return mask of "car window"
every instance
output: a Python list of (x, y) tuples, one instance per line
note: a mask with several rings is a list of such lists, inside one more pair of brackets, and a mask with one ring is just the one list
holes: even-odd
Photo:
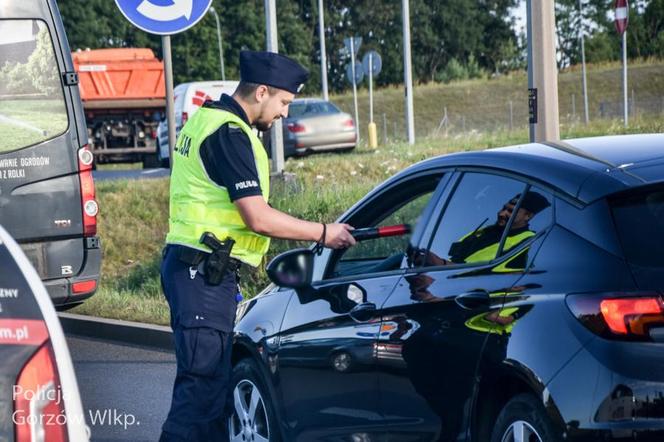
[[(328, 274), (328, 278), (332, 278), (365, 273), (372, 273), (400, 269), (404, 264), (404, 258), (410, 242), (411, 234), (374, 239), (359, 242), (354, 246), (343, 252), (337, 252), (337, 256), (332, 258), (332, 269)], [(382, 195), (378, 199), (382, 199), (380, 209), (376, 210), (371, 206), (365, 210), (372, 213), (359, 224), (352, 224), (358, 227), (378, 227), (407, 224), (414, 229), (425, 209), (429, 203), (442, 175), (438, 175), (419, 179), (416, 183), (405, 183), (392, 191)]]
[(37, 20), (0, 20), (0, 140), (0, 152), (8, 152), (39, 143), (64, 133), (68, 126), (68, 118), (59, 71), (48, 29), (44, 22)]
[[(478, 173), (465, 173), (454, 192), (432, 239), (429, 252), (422, 261), (420, 265), (470, 264), (488, 262), (497, 257), (500, 251), (507, 253), (549, 225), (551, 220), (551, 198), (543, 190), (533, 187), (526, 190), (525, 183), (507, 177)], [(517, 267), (523, 263), (514, 263)], [(510, 228), (506, 235), (506, 228)]]
[(340, 112), (338, 108), (329, 102), (319, 101), (321, 102), (300, 102), (292, 103), (289, 107), (289, 118), (320, 115), (336, 113)]
[(662, 251), (664, 247), (664, 189), (661, 185), (643, 190), (630, 192), (611, 199), (610, 204), (618, 235), (624, 251), (625, 257), (630, 264), (648, 268), (664, 268), (664, 255)]

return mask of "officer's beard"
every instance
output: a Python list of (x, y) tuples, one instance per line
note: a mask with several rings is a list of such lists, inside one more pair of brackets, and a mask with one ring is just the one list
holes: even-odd
[(272, 122), (266, 123), (267, 122), (257, 121), (255, 124), (256, 129), (260, 131), (261, 132), (266, 132), (270, 130), (272, 126)]

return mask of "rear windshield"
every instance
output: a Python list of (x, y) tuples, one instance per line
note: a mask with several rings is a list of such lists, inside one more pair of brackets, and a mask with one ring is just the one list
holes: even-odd
[(643, 267), (664, 267), (664, 185), (655, 187), (614, 198), (610, 202), (613, 215), (620, 241), (624, 251), (625, 257), (629, 263)]
[(68, 128), (68, 119), (60, 76), (50, 34), (45, 23), (38, 20), (0, 20), (0, 153), (11, 151), (39, 143), (61, 134)]
[(295, 117), (312, 116), (319, 115), (336, 113), (340, 112), (338, 108), (331, 103), (327, 102), (313, 102), (311, 103), (294, 103), (290, 105), (289, 110), (289, 117)]

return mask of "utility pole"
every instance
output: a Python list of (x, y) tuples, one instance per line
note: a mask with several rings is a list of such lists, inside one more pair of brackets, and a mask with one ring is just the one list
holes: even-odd
[(628, 97), (627, 86), (628, 88), (627, 79), (627, 48), (626, 50), (627, 42), (626, 32), (628, 27), (629, 5), (628, 0), (615, 0), (614, 12), (615, 16), (614, 21), (617, 32), (622, 36), (622, 52), (623, 70), (622, 74), (623, 86), (623, 104), (624, 126), (628, 127)]
[(329, 99), (328, 90), (327, 72), (326, 51), (325, 47), (324, 14), (323, 0), (318, 0), (319, 18), (319, 32), (321, 64), (321, 85), (322, 89), (323, 99), (327, 101)]
[(584, 18), (582, 6), (582, 0), (578, 0), (580, 25), (579, 24), (580, 32), (580, 44), (581, 48), (582, 70), (582, 90), (584, 102), (584, 119), (586, 126), (589, 122), (589, 114), (588, 101), (587, 84), (586, 65), (585, 56), (584, 33)]
[(413, 84), (412, 79), (411, 56), (410, 31), (409, 4), (409, 0), (402, 0), (402, 21), (403, 25), (404, 65), (405, 98), (406, 102), (406, 123), (408, 142), (410, 145), (415, 143), (413, 99)]
[(355, 121), (355, 125), (357, 129), (357, 134), (356, 143), (359, 144), (360, 140), (360, 129), (359, 116), (357, 94), (357, 80), (356, 71), (355, 56), (356, 50), (354, 46), (355, 42), (355, 38), (351, 36), (350, 41), (351, 63), (351, 69), (353, 90), (354, 106)]
[(624, 127), (627, 128), (628, 126), (628, 95), (627, 91), (628, 87), (627, 74), (627, 35), (626, 31), (622, 33), (622, 67), (623, 95), (623, 107)]
[[(559, 109), (558, 102), (557, 69), (555, 54), (555, 20), (553, 0), (530, 0), (528, 22), (529, 39), (532, 46), (532, 54), (528, 68), (532, 73), (533, 84), (535, 91), (536, 122), (534, 124), (534, 141), (556, 141), (560, 139), (559, 128)], [(532, 32), (536, 29), (540, 32)]]
[(532, 0), (526, 0), (527, 13), (526, 22), (527, 48), (527, 66), (528, 88), (529, 122), (529, 142), (535, 142), (535, 128), (537, 120), (537, 101), (536, 90), (534, 84), (533, 54), (532, 31), (532, 8), (531, 4)]
[(217, 13), (213, 6), (209, 7), (209, 12), (212, 13), (215, 19), (216, 23), (218, 42), (220, 62), (221, 71), (221, 75), (222, 81), (225, 81), (225, 74), (224, 61), (223, 52), (222, 41), (219, 18)]
[(169, 158), (171, 169), (172, 171), (173, 159), (173, 151), (176, 138), (175, 121), (173, 91), (173, 80), (172, 61), (171, 40), (170, 35), (162, 36), (162, 45), (164, 65), (165, 75), (166, 99), (167, 109), (166, 109), (168, 133)]
[[(279, 174), (283, 172), (284, 166), (284, 157), (283, 140), (282, 123), (281, 119), (278, 119), (272, 124), (271, 135), (272, 174)], [(275, 0), (265, 0), (266, 25), (267, 43), (267, 51), (271, 52), (278, 53), (277, 23), (276, 18), (276, 9)]]

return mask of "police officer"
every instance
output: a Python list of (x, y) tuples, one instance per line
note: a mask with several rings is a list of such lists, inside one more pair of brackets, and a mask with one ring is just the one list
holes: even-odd
[[(308, 77), (308, 72), (294, 60), (282, 55), (266, 52), (242, 51), (240, 55), (240, 84), (232, 96), (223, 95), (219, 101), (205, 103), (182, 128), (174, 149), (170, 191), (169, 228), (161, 271), (162, 286), (170, 308), (177, 363), (177, 371), (169, 414), (162, 428), (161, 441), (205, 441), (228, 440), (225, 409), (229, 393), (232, 332), (238, 295), (237, 272), (242, 265), (257, 267), (268, 249), (270, 238), (317, 241), (328, 247), (341, 248), (355, 244), (349, 224), (322, 224), (296, 219), (269, 206), (269, 165), (265, 149), (252, 128), (267, 131), (275, 120), (287, 116), (289, 105)], [(200, 242), (202, 235), (210, 231), (220, 242), (230, 237), (234, 241), (229, 260), (220, 281), (212, 281), (207, 270), (212, 250)]]

